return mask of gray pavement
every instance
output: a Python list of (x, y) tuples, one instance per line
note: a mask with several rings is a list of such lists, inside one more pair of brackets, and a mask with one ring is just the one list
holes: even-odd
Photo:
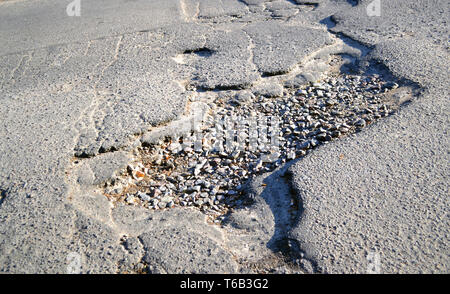
[[(363, 7), (355, 7), (332, 17), (337, 23), (331, 31), (340, 32), (374, 47), (369, 57), (381, 62), (395, 75), (421, 85), (424, 90), (416, 100), (401, 109), (399, 113), (362, 131), (356, 135), (325, 146), (291, 167), (292, 183), (303, 204), (304, 211), (300, 221), (290, 233), (291, 237), (300, 241), (300, 246), (327, 272), (365, 272), (369, 264), (367, 257), (371, 251), (379, 255), (381, 271), (387, 273), (445, 273), (449, 271), (448, 253), (449, 201), (448, 194), (449, 164), (448, 147), (448, 83), (448, 36), (444, 33), (449, 27), (441, 17), (433, 21), (436, 16), (448, 15), (448, 6), (441, 1), (421, 1), (409, 3), (405, 1), (390, 1), (383, 4), (381, 18), (367, 19)], [(427, 20), (431, 26), (420, 26), (421, 21), (409, 22), (412, 10), (416, 20)]]
[[(272, 271), (282, 273), (311, 272), (367, 272), (369, 252), (380, 254), (381, 272), (448, 272), (448, 84), (448, 5), (443, 1), (382, 1), (380, 17), (366, 17), (366, 6), (372, 1), (305, 1), (223, 0), (81, 1), (81, 16), (67, 17), (66, 7), (71, 1), (42, 0), (38, 1), (0, 1), (0, 117), (2, 122), (0, 130), (0, 272), (25, 273), (66, 273), (71, 251), (81, 255), (83, 273), (139, 272), (145, 268), (156, 273), (219, 273)], [(319, 52), (325, 60), (332, 54), (350, 54), (361, 59), (361, 68), (373, 60), (381, 63), (397, 78), (406, 80), (420, 88), (420, 95), (394, 115), (382, 120), (354, 135), (322, 146), (304, 158), (250, 181), (247, 188), (248, 206), (231, 212), (222, 226), (213, 225), (197, 210), (179, 208), (157, 212), (131, 206), (113, 205), (102, 193), (101, 187), (137, 156), (132, 151), (146, 138), (161, 131), (167, 122), (183, 121), (197, 90), (212, 95), (222, 90), (242, 90), (274, 83), (266, 76), (280, 76), (279, 84), (299, 74), (320, 74), (317, 66), (306, 67)], [(299, 205), (294, 211), (289, 207), (292, 200)]]

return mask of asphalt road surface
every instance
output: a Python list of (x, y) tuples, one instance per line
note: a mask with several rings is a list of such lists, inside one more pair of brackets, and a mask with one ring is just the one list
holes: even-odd
[[(332, 273), (448, 273), (449, 269), (449, 152), (448, 131), (449, 47), (448, 32), (449, 6), (446, 0), (360, 1), (330, 0), (313, 1), (217, 0), (81, 0), (79, 8), (66, 10), (71, 1), (51, 0), (0, 0), (0, 100), (0, 273), (112, 273), (135, 272), (170, 273), (247, 273), (264, 272), (287, 273), (317, 272)], [(135, 148), (158, 131), (175, 132), (166, 125), (185, 119), (193, 92), (214, 95), (229, 91), (239, 93), (270, 85), (283, 92), (283, 83), (276, 83), (303, 74), (326, 76), (328, 71), (320, 69), (321, 62), (337, 55), (351, 56), (359, 67), (370, 71), (375, 64), (391, 77), (414, 87), (416, 94), (393, 115), (382, 119), (354, 134), (323, 145), (303, 157), (250, 180), (247, 191), (253, 203), (231, 211), (222, 225), (211, 225), (205, 214), (196, 209), (180, 208), (151, 210), (137, 206), (112, 204), (103, 194), (102, 186), (136, 158)], [(300, 204), (293, 208), (288, 204), (292, 201)]]

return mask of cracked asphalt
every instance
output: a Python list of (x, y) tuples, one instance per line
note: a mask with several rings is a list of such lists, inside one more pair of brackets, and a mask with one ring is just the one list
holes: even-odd
[[(81, 273), (115, 273), (136, 272), (171, 273), (366, 273), (370, 264), (369, 254), (378, 254), (382, 273), (447, 273), (449, 269), (448, 125), (449, 51), (448, 29), (449, 7), (445, 1), (433, 0), (381, 1), (381, 16), (368, 17), (366, 8), (372, 1), (324, 0), (320, 1), (210, 0), (119, 0), (81, 0), (81, 16), (67, 16), (66, 7), (71, 1), (37, 0), (0, 1), (0, 163), (0, 273), (67, 273), (70, 253), (81, 255)], [(232, 211), (222, 225), (211, 224), (204, 213), (184, 208), (156, 211), (128, 205), (114, 205), (102, 194), (103, 186), (135, 159), (134, 149), (153, 137), (174, 133), (187, 118), (190, 98), (198, 94), (215, 95), (222, 91), (250, 91), (274, 83), (280, 86), (298, 81), (298, 74), (316, 81), (328, 74), (327, 62), (334, 54), (355, 59), (358, 70), (370, 72), (375, 64), (389, 75), (417, 87), (419, 94), (396, 113), (350, 136), (322, 146), (301, 159), (285, 164), (275, 171), (252, 179), (247, 185), (246, 206)]]

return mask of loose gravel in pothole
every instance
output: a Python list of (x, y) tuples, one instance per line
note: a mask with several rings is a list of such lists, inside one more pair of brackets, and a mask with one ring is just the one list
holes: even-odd
[(137, 151), (139, 160), (132, 164), (107, 188), (105, 193), (109, 199), (115, 202), (124, 202), (130, 205), (140, 205), (150, 209), (167, 209), (177, 206), (196, 207), (212, 216), (221, 216), (229, 209), (243, 204), (241, 195), (243, 186), (250, 177), (271, 171), (286, 162), (304, 156), (317, 146), (357, 131), (373, 122), (394, 112), (398, 106), (388, 100), (389, 93), (398, 87), (397, 83), (383, 81), (379, 75), (364, 76), (336, 74), (302, 89), (291, 90), (282, 97), (274, 98), (260, 96), (256, 97), (249, 92), (237, 92), (233, 95), (220, 95), (214, 102), (216, 110), (206, 119), (200, 132), (190, 134), (182, 138), (168, 139), (153, 146), (139, 147)]

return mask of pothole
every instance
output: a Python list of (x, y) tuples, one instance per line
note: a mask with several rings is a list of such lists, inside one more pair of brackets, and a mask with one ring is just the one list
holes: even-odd
[[(402, 101), (410, 99), (413, 93), (411, 88), (398, 82), (386, 80), (379, 74), (373, 73), (361, 75), (335, 72), (320, 81), (298, 88), (285, 88), (282, 96), (276, 98), (257, 96), (248, 91), (222, 91), (217, 95), (211, 106), (212, 111), (200, 122), (194, 122), (193, 131), (185, 136), (165, 139), (149, 146), (141, 146), (136, 149), (136, 160), (105, 188), (105, 194), (112, 202), (141, 206), (154, 210), (168, 209), (179, 206), (192, 207), (205, 212), (214, 222), (220, 222), (222, 216), (231, 209), (244, 205), (244, 185), (250, 178), (273, 170), (287, 162), (304, 156), (319, 146), (356, 132), (382, 118), (394, 113), (398, 108)], [(332, 64), (337, 62), (341, 60), (336, 57)]]

